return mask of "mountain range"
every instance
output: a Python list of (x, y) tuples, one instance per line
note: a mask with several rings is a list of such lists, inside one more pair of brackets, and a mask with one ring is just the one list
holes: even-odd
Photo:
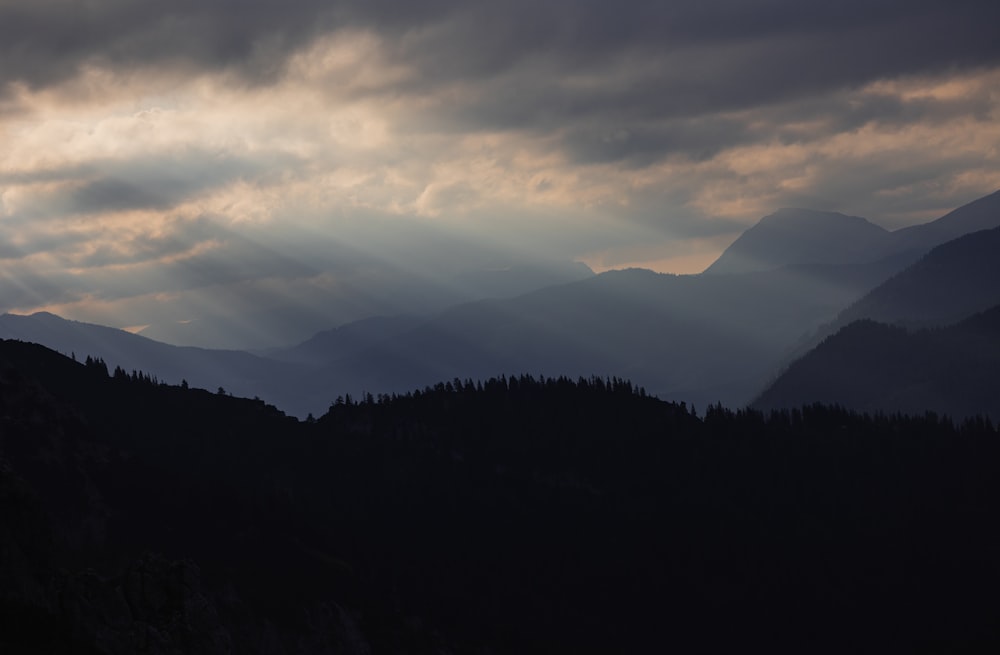
[(262, 398), (299, 417), (322, 414), (337, 396), (401, 392), (442, 381), (527, 372), (549, 375), (626, 377), (659, 397), (705, 406), (713, 402), (738, 407), (757, 395), (794, 356), (801, 355), (827, 335), (859, 318), (942, 326), (999, 303), (996, 249), (1000, 241), (1000, 195), (998, 191), (922, 226), (889, 232), (860, 217), (788, 208), (766, 217), (744, 233), (701, 275), (665, 275), (643, 270), (611, 271), (509, 297), (466, 302), (429, 315), (375, 316), (319, 333), (299, 345), (247, 353), (170, 346), (117, 330), (68, 321), (49, 315), (0, 317), (0, 337), (37, 341), (67, 354), (99, 356), (111, 366), (142, 370), (174, 384), (183, 379), (197, 387)]
[[(641, 270), (614, 271), (509, 297), (460, 304), (428, 316), (376, 316), (321, 332), (298, 345), (252, 353), (171, 346), (126, 332), (43, 314), (1, 317), (0, 385), (0, 651), (116, 655), (241, 652), (253, 654), (727, 652), (750, 645), (769, 652), (845, 652), (863, 644), (878, 652), (994, 652), (1000, 642), (997, 589), (998, 509), (1000, 326), (999, 226), (987, 226), (936, 245), (931, 241), (968, 225), (1000, 221), (997, 194), (884, 251), (831, 238), (829, 252), (795, 240), (797, 212), (777, 212), (759, 232), (789, 248), (745, 239), (714, 272), (682, 277)], [(845, 216), (836, 234), (866, 233), (883, 248), (901, 238)], [(814, 227), (842, 220), (809, 214)], [(740, 401), (755, 394), (754, 406), (731, 410)], [(46, 340), (66, 354), (30, 342)]]
[(765, 217), (745, 232), (706, 269), (707, 274), (743, 273), (806, 264), (854, 265), (893, 259), (901, 269), (934, 247), (967, 234), (997, 227), (1000, 190), (961, 207), (933, 221), (890, 232), (863, 218), (831, 212), (786, 208)]

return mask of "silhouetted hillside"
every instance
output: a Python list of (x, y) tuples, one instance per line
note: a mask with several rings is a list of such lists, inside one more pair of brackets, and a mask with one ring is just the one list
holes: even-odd
[(709, 274), (744, 273), (813, 264), (841, 265), (866, 263), (886, 256), (892, 239), (889, 232), (863, 218), (836, 213), (786, 208), (765, 217), (741, 235), (704, 273)]
[(130, 373), (134, 370), (151, 374), (163, 381), (178, 385), (184, 379), (190, 386), (214, 390), (221, 386), (233, 395), (249, 397), (259, 396), (281, 406), (283, 410), (303, 416), (314, 409), (296, 403), (298, 392), (287, 383), (297, 378), (299, 368), (293, 364), (275, 361), (234, 350), (216, 350), (168, 345), (118, 329), (63, 319), (50, 313), (37, 313), (30, 316), (0, 314), (0, 338), (24, 340), (43, 344), (66, 355), (73, 354), (82, 361), (87, 355), (102, 358), (112, 370), (119, 366)]
[(36, 345), (5, 341), (0, 344), (0, 647), (6, 652), (158, 653), (473, 653), (788, 650), (816, 652), (870, 651), (992, 651), (1000, 644), (996, 514), (1000, 507), (1000, 444), (995, 427), (981, 420), (958, 427), (934, 417), (870, 418), (818, 406), (772, 415), (710, 407), (700, 419), (685, 407), (658, 401), (623, 379), (543, 379), (521, 376), (477, 382), (457, 380), (403, 395), (339, 399), (319, 421), (300, 423), (261, 403), (106, 372), (103, 362), (75, 363)]
[(834, 403), (861, 411), (903, 412), (913, 414), (934, 411), (957, 417), (984, 415), (996, 420), (1000, 417), (1000, 395), (996, 394), (1000, 371), (1000, 306), (950, 327), (909, 333), (905, 329), (864, 320), (855, 322), (842, 329), (792, 365), (753, 405), (764, 409), (794, 407), (813, 402)]

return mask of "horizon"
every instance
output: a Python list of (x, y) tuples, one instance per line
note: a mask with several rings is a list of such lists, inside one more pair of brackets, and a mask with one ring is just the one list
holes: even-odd
[[(50, 311), (66, 318), (122, 327), (152, 326), (176, 340), (200, 326), (214, 326), (206, 338), (261, 344), (300, 325), (304, 333), (425, 303), (430, 309), (575, 277), (572, 261), (598, 272), (634, 267), (681, 275), (702, 272), (746, 229), (783, 206), (859, 215), (889, 230), (924, 223), (1000, 188), (1000, 49), (994, 33), (1000, 9), (988, 2), (814, 6), (782, 0), (752, 6), (723, 0), (690, 8), (636, 0), (611, 9), (562, 1), (539, 5), (442, 2), (419, 9), (405, 3), (251, 3), (237, 15), (221, 0), (190, 7), (151, 1), (139, 9), (111, 0), (78, 4), (16, 0), (0, 7), (0, 208), (0, 312)], [(513, 269), (524, 274), (513, 283), (496, 271)], [(266, 318), (285, 312), (287, 326)]]

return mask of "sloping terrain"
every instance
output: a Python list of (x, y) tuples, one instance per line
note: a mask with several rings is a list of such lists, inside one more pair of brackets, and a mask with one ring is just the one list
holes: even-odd
[(915, 326), (928, 326), (949, 324), (975, 313), (1000, 304), (1000, 227), (972, 233), (937, 247), (913, 265), (884, 282), (840, 313), (835, 326), (844, 325), (852, 321), (864, 318), (887, 323), (899, 323)]
[(755, 401), (754, 406), (764, 409), (796, 407), (815, 402), (834, 404), (865, 412), (899, 412), (914, 414), (932, 411), (960, 418), (982, 415), (1000, 421), (1000, 396), (996, 382), (1000, 379), (1000, 306), (951, 326), (909, 333), (905, 329), (863, 320), (851, 323), (793, 364)]

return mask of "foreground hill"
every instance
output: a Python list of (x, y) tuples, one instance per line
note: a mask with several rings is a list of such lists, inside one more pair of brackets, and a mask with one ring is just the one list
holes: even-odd
[(156, 653), (457, 653), (730, 651), (737, 647), (833, 653), (866, 648), (876, 651), (991, 651), (1000, 645), (996, 514), (1000, 507), (1000, 442), (994, 427), (982, 421), (957, 428), (934, 417), (873, 419), (819, 406), (773, 416), (712, 408), (700, 419), (681, 406), (657, 401), (623, 380), (540, 380), (522, 376), (480, 383), (456, 381), (402, 396), (340, 401), (315, 423), (290, 420), (263, 403), (106, 374), (100, 362), (86, 366), (29, 343), (0, 342), (0, 623), (0, 647), (5, 652)]
[(1000, 372), (1000, 306), (949, 327), (910, 333), (904, 329), (864, 320), (851, 323), (796, 362), (754, 402), (755, 406), (764, 409), (794, 407), (813, 402), (834, 403), (861, 411), (920, 413), (924, 411), (935, 411), (957, 417), (981, 415), (1000, 420), (1000, 396), (996, 393)]

